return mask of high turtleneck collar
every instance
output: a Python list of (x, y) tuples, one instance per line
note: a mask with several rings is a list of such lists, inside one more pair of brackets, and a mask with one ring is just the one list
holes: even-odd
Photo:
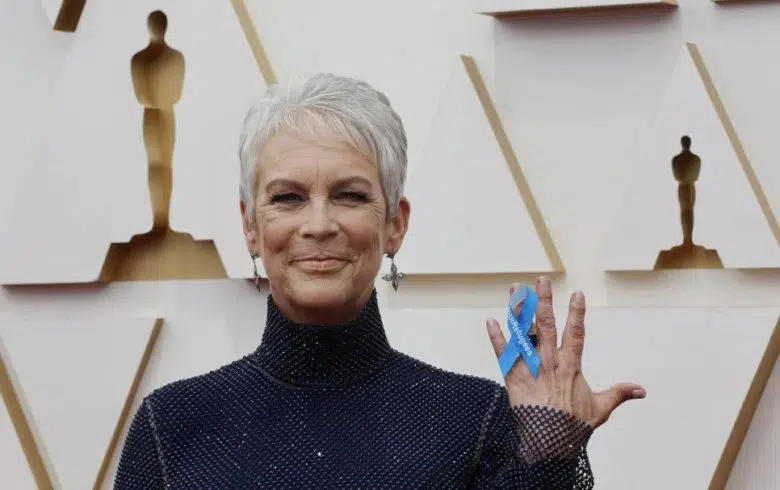
[(325, 326), (297, 323), (286, 318), (277, 308), (271, 295), (268, 296), (266, 325), (260, 345), (255, 354), (260, 367), (272, 376), (282, 381), (298, 387), (314, 387), (337, 386), (350, 383), (371, 372), (385, 361), (392, 350), (386, 337), (378, 305), (376, 291), (373, 291), (369, 301), (355, 320), (339, 326)]

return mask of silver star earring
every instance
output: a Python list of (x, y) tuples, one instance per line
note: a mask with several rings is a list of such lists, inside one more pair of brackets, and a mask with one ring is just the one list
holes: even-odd
[(256, 253), (251, 255), (251, 256), (253, 263), (253, 271), (254, 283), (257, 289), (262, 292), (261, 287), (260, 289), (260, 284), (262, 277), (259, 275), (256, 262), (257, 258), (259, 258), (260, 254)]
[(391, 283), (391, 285), (396, 292), (399, 286), (399, 282), (405, 277), (404, 273), (398, 271), (397, 267), (394, 261), (394, 254), (387, 254), (391, 261), (390, 273), (383, 276), (382, 279)]

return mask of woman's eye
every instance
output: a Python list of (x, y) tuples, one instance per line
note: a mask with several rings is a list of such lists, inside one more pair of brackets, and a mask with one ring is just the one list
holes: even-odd
[(360, 202), (364, 202), (368, 201), (368, 197), (366, 194), (358, 192), (343, 192), (338, 195), (339, 198), (344, 199)]
[(277, 194), (272, 197), (272, 203), (291, 203), (303, 201), (302, 197), (297, 194), (293, 193), (285, 193), (281, 194)]

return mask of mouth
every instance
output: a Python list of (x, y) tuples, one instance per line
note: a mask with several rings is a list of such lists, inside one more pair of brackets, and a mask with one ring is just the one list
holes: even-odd
[(302, 270), (309, 272), (328, 272), (333, 271), (343, 266), (346, 262), (345, 260), (331, 257), (310, 257), (312, 258), (299, 259), (294, 261), (295, 265)]

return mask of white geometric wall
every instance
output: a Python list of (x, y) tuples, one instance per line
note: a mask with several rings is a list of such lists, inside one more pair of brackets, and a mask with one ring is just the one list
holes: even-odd
[(626, 187), (613, 230), (604, 242), (605, 270), (654, 270), (657, 258), (682, 242), (677, 183), (673, 177), (671, 159), (682, 151), (680, 140), (683, 134), (691, 139), (691, 151), (701, 159), (701, 172), (695, 184), (694, 229), (694, 244), (717, 255), (722, 267), (743, 269), (780, 268), (780, 231), (761, 184), (757, 180), (721, 100), (717, 95), (717, 89), (706, 68), (706, 63), (695, 44), (689, 43), (682, 48), (667, 89), (656, 113), (641, 134), (632, 163), (632, 182)]
[[(478, 65), (472, 57), (463, 56), (455, 64), (451, 77), (441, 98), (440, 107), (426, 140), (424, 152), (407, 182), (406, 195), (415, 204), (414, 219), (419, 226), (410, 227), (398, 258), (404, 261), (405, 274), (481, 274), (543, 272), (561, 271), (563, 266), (553, 241), (509, 143), (481, 76)], [(491, 242), (490, 253), (484, 253), (486, 238)], [(484, 217), (485, 210), (491, 210), (490, 220)], [(523, 254), (517, 254), (518, 244), (522, 244)], [(479, 207), (473, 204), (477, 195), (480, 201)], [(445, 254), (440, 253), (444, 249), (450, 250)]]
[[(500, 379), (483, 324), (486, 316), (502, 319), (509, 281), (530, 282), (540, 270), (553, 271), (557, 307), (573, 288), (585, 290), (589, 306), (585, 372), (595, 389), (623, 380), (645, 385), (649, 398), (622, 406), (594, 436), (589, 446), (598, 488), (685, 488), (774, 489), (780, 486), (776, 442), (780, 437), (780, 375), (775, 365), (779, 345), (780, 273), (769, 259), (748, 269), (654, 271), (643, 265), (605, 274), (616, 253), (636, 254), (637, 247), (608, 239), (618, 224), (628, 186), (646, 170), (636, 156), (671, 83), (687, 42), (697, 45), (771, 210), (780, 211), (779, 131), (780, 69), (766, 61), (780, 58), (780, 4), (723, 5), (707, 2), (680, 2), (677, 8), (612, 10), (500, 20), (474, 13), (480, 8), (471, 0), (420, 2), (405, 0), (385, 5), (379, 17), (370, 2), (347, 0), (332, 2), (246, 0), (246, 6), (280, 81), (321, 70), (361, 77), (386, 92), (404, 119), (410, 142), (409, 190), (413, 200), (410, 239), (396, 259), (400, 270), (409, 273), (396, 293), (381, 279), (376, 282), (390, 341), (401, 350), (448, 369)], [(64, 63), (92, 45), (79, 41), (85, 33), (52, 31), (59, 2), (7, 2), (0, 5), (0, 61), (22, 67), (0, 82), (0, 100), (9, 117), (0, 118), (0, 138), (10, 164), (0, 165), (1, 283), (50, 283), (0, 289), (0, 387), (8, 404), (0, 413), (0, 451), (3, 488), (37, 488), (29, 465), (50, 480), (38, 488), (90, 488), (98, 478), (109, 489), (126, 428), (120, 415), (151, 334), (154, 347), (124, 414), (134, 411), (143, 396), (162, 384), (213, 369), (255, 349), (262, 334), (266, 298), (247, 280), (252, 271), (237, 222), (237, 113), (275, 77), (255, 42), (250, 50), (234, 12), (240, 0), (223, 9), (206, 3), (177, 12), (177, 0), (122, 7), (124, 14), (136, 13), (138, 43), (127, 43), (115, 66), (129, 72), (129, 55), (144, 46), (144, 11), (161, 4), (169, 15), (171, 43), (193, 64), (224, 63), (238, 75), (214, 80), (213, 97), (189, 109), (195, 124), (225, 121), (218, 129), (193, 128), (192, 167), (177, 164), (171, 227), (215, 243), (228, 276), (199, 280), (132, 281), (95, 285), (108, 244), (146, 231), (150, 223), (144, 161), (122, 167), (121, 160), (144, 160), (139, 152), (112, 150), (139, 142), (116, 131), (111, 146), (77, 143), (81, 124), (103, 129), (94, 119), (50, 126), (60, 110), (79, 110), (78, 99), (62, 101), (63, 80), (80, 80), (81, 73)], [(450, 155), (449, 186), (465, 196), (470, 221), (438, 212), (437, 176), (426, 165), (444, 165), (447, 134), (465, 153), (483, 147), (494, 172), (477, 185), (472, 170)], [(565, 271), (553, 264), (538, 234), (529, 233), (528, 200), (517, 197), (515, 211), (493, 209), (485, 191), (508, 183), (527, 184)], [(435, 267), (412, 247), (434, 220), (444, 236), (462, 236), (481, 218), (485, 257), (473, 257), (481, 250), (455, 239), (438, 251), (443, 262)], [(735, 229), (731, 236), (757, 239), (770, 256), (773, 224), (762, 214), (764, 228)], [(471, 59), (486, 83), (480, 108), (465, 76)], [(110, 18), (106, 2), (87, 0), (81, 21)], [(109, 88), (103, 102), (127, 109), (127, 118), (111, 117), (112, 124), (138, 129), (137, 114), (118, 104)], [(492, 247), (504, 227), (515, 225), (516, 251)], [(18, 406), (33, 435), (22, 448), (8, 413), (20, 421)], [(47, 155), (72, 134), (74, 145), (53, 153), (70, 163), (58, 167)], [(195, 42), (228, 48), (217, 61)], [(451, 104), (446, 91), (453, 74), (462, 82)], [(485, 124), (485, 94), (498, 113)], [(74, 446), (72, 435), (88, 428), (95, 431)], [(193, 16), (177, 40), (172, 36), (186, 15)], [(750, 208), (748, 191), (732, 197)], [(664, 169), (673, 155), (658, 151)], [(106, 109), (85, 103), (83, 112)]]
[[(47, 92), (52, 98), (35, 122), (41, 132), (33, 155), (27, 156), (33, 177), (16, 192), (39, 195), (23, 211), (9, 215), (9, 237), (1, 246), (0, 283), (17, 284), (90, 282), (97, 280), (111, 243), (123, 243), (152, 229), (152, 213), (148, 184), (148, 155), (143, 136), (144, 107), (134, 93), (130, 59), (148, 45), (147, 17), (154, 9), (164, 9), (169, 19), (165, 41), (183, 54), (185, 66), (181, 97), (174, 110), (173, 191), (170, 206), (170, 227), (175, 231), (191, 234), (195, 240), (213, 240), (228, 277), (247, 277), (248, 253), (242, 237), (240, 216), (237, 212), (239, 169), (235, 158), (241, 124), (249, 104), (265, 90), (265, 83), (233, 8), (228, 2), (151, 0), (135, 1), (123, 6), (104, 0), (90, 0), (83, 12), (75, 32), (59, 36), (67, 45), (54, 76), (47, 76)], [(44, 227), (29, 221), (29, 215), (42, 214), (56, 206), (57, 218)], [(63, 237), (57, 244), (58, 254), (50, 253), (52, 235)], [(12, 112), (28, 110), (20, 101), (10, 101)], [(40, 259), (32, 263), (24, 259), (32, 254)], [(204, 133), (210, 134), (209, 144), (203, 144)], [(223, 200), (205, 196), (227, 196)]]
[[(90, 320), (62, 318), (43, 321), (30, 317), (9, 321), (0, 327), (3, 346), (3, 361), (11, 373), (17, 396), (25, 405), (28, 424), (37, 431), (39, 450), (46, 463), (49, 474), (59, 488), (88, 488), (94, 484), (102, 465), (128, 398), (136, 398), (133, 388), (139, 367), (145, 369), (145, 353), (152, 348), (160, 329), (154, 318), (102, 318)], [(42, 345), (57, 346), (46, 351), (45, 358), (40, 355)], [(74, 451), (74, 443), (80, 448)]]

